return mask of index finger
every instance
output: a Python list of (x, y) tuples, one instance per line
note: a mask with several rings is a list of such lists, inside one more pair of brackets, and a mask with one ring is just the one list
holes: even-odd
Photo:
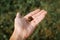
[(29, 19), (27, 18), (39, 12), (41, 10), (39, 9), (34, 10), (36, 11), (31, 12), (25, 16), (23, 17), (27, 19)]
[(31, 21), (31, 25), (35, 27), (38, 23), (42, 21), (47, 13), (45, 10), (43, 13), (42, 13), (37, 17), (35, 19)]

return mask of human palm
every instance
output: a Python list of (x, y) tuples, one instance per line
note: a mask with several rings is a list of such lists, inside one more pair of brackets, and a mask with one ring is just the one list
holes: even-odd
[[(24, 17), (20, 17), (22, 16), (18, 13), (20, 12), (17, 13), (14, 24), (14, 29), (15, 33), (18, 33), (23, 39), (29, 37), (33, 32), (36, 27), (37, 24), (38, 26), (38, 23), (42, 21), (47, 13), (45, 10), (36, 9), (35, 11), (31, 12), (25, 16)], [(13, 32), (13, 34), (14, 34), (14, 33)]]

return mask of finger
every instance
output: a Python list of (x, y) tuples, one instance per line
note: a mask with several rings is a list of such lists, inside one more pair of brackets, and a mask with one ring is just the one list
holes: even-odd
[(21, 24), (20, 20), (21, 22), (21, 16), (19, 12), (17, 12), (15, 19), (15, 23), (19, 24), (18, 23), (20, 22)]
[(25, 16), (23, 17), (27, 19), (28, 19), (28, 17), (33, 15), (39, 12), (41, 10), (39, 9), (36, 10), (32, 12), (31, 12)]
[(17, 12), (16, 17), (16, 18), (20, 18), (21, 16), (19, 12)]
[(36, 13), (36, 14), (29, 17), (28, 18), (29, 23), (30, 22), (36, 18), (41, 15), (41, 13), (45, 12), (45, 10), (41, 10), (40, 12)]
[(31, 20), (31, 25), (34, 27), (40, 22), (42, 21), (47, 13), (45, 10), (43, 13), (42, 13), (36, 18), (32, 21)]
[(45, 11), (43, 10), (39, 11), (41, 12), (36, 13), (36, 14), (29, 17), (28, 18), (29, 23), (30, 22), (37, 17), (42, 13)]
[(41, 11), (31, 17), (34, 19), (39, 16), (42, 14), (40, 13), (42, 13), (46, 10), (41, 10)]

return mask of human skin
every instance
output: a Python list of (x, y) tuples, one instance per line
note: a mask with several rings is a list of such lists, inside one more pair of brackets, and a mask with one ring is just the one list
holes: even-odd
[(16, 17), (14, 23), (14, 31), (11, 37), (10, 36), (10, 40), (25, 40), (27, 38), (33, 33), (34, 29), (36, 29), (36, 25), (38, 25), (44, 18), (47, 13), (45, 10), (44, 10), (37, 9), (33, 11), (26, 15), (27, 16), (21, 17), (22, 16), (18, 13), (20, 12), (17, 12)]

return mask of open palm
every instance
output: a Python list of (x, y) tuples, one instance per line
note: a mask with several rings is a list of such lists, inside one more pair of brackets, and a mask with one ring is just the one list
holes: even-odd
[(41, 23), (41, 19), (42, 21), (47, 13), (45, 10), (36, 9), (35, 11), (31, 12), (25, 16), (23, 17), (20, 16), (19, 11), (17, 14), (15, 19), (14, 28), (14, 32), (15, 30), (17, 34), (18, 33), (22, 38), (26, 38), (30, 36), (33, 32), (36, 27), (36, 26), (40, 21)]

